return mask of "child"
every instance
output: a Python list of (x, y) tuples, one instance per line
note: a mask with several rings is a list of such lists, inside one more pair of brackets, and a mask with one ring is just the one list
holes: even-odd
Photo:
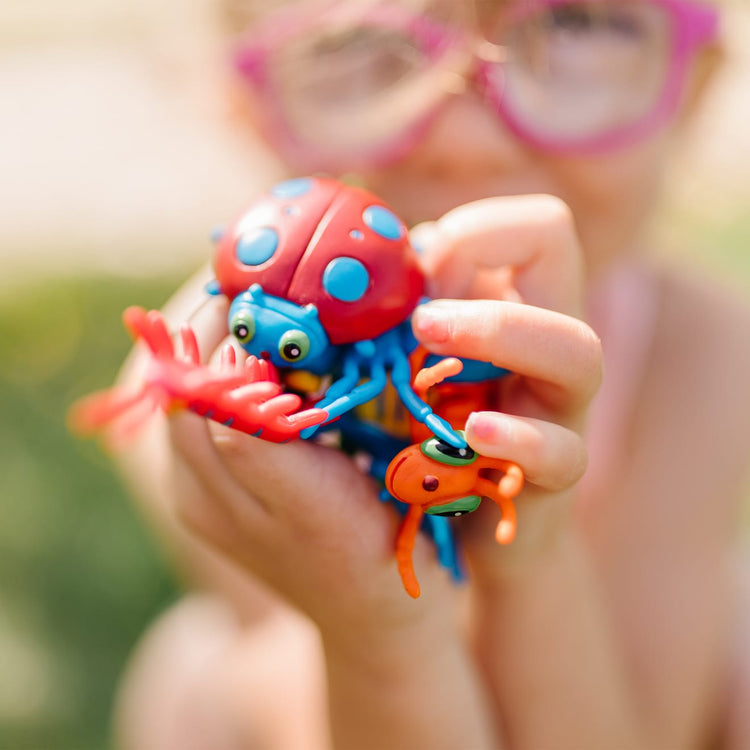
[[(737, 520), (750, 445), (750, 319), (748, 311), (700, 278), (651, 265), (641, 250), (643, 227), (653, 207), (670, 144), (699, 100), (719, 57), (715, 5), (688, 0), (538, 0), (468, 3), (463, 0), (300, 2), (242, 20), (236, 39), (237, 92), (248, 119), (287, 165), (289, 173), (353, 171), (411, 225), (435, 299), (414, 317), (414, 334), (434, 352), (485, 359), (512, 370), (494, 409), (471, 415), (466, 438), (479, 453), (517, 461), (528, 478), (518, 506), (518, 538), (506, 548), (494, 543), (497, 509), (489, 503), (454, 524), (471, 571), (468, 583), (458, 588), (438, 565), (429, 541), (420, 538), (414, 554), (423, 594), (414, 602), (401, 589), (393, 560), (396, 514), (377, 500), (377, 488), (343, 454), (308, 442), (272, 445), (184, 413), (155, 422), (119, 457), (122, 469), (192, 582), (203, 592), (174, 607), (145, 638), (124, 681), (117, 728), (125, 748), (534, 748), (750, 747), (750, 596), (737, 555)], [(204, 353), (214, 352), (226, 335), (226, 300), (203, 301), (204, 276), (188, 284), (166, 309), (170, 321), (191, 320)], [(122, 378), (137, 378), (137, 355)]]

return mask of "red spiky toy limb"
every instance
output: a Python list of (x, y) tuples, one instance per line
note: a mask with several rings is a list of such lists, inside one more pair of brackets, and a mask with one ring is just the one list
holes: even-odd
[(323, 409), (309, 408), (298, 412), (303, 400), (295, 394), (284, 392), (271, 363), (251, 356), (242, 365), (237, 362), (234, 349), (228, 344), (223, 350), (221, 366), (217, 370), (201, 364), (198, 344), (194, 331), (186, 323), (181, 329), (182, 357), (178, 357), (164, 318), (158, 311), (146, 311), (139, 307), (130, 307), (123, 313), (123, 322), (135, 341), (146, 344), (150, 354), (137, 389), (117, 387), (96, 393), (82, 399), (73, 408), (70, 418), (73, 428), (80, 433), (94, 433), (109, 427), (110, 438), (116, 441), (124, 439), (140, 427), (149, 416), (159, 409), (165, 412), (187, 409), (209, 419), (272, 442), (284, 442), (299, 437), (301, 430), (325, 422), (329, 414)]

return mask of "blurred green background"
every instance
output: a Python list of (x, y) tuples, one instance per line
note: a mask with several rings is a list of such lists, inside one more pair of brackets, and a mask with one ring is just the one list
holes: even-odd
[(0, 302), (0, 583), (0, 748), (18, 750), (77, 750), (108, 747), (110, 704), (127, 654), (148, 621), (176, 595), (175, 584), (156, 553), (103, 454), (95, 443), (71, 438), (64, 422), (67, 408), (76, 397), (110, 383), (130, 344), (117, 319), (127, 304), (159, 305), (176, 285), (176, 280), (131, 281), (105, 276), (95, 278), (57, 279), (30, 283), (5, 294)]

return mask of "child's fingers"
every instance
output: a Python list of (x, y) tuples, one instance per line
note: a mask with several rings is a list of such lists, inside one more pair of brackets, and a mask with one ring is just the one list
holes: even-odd
[(228, 512), (239, 521), (259, 530), (265, 522), (266, 509), (254, 496), (248, 495), (246, 490), (227, 469), (222, 456), (218, 450), (206, 419), (186, 412), (179, 412), (170, 417), (169, 426), (171, 443), (175, 454), (183, 467), (192, 473), (206, 492), (177, 498), (178, 511), (183, 519), (191, 526), (201, 526), (213, 515), (222, 515)]
[(600, 340), (586, 324), (576, 318), (529, 305), (493, 300), (439, 300), (418, 307), (412, 320), (415, 336), (432, 352), (490, 362), (532, 379), (529, 387), (549, 406), (556, 409), (572, 409), (588, 402), (599, 388), (602, 372), (602, 357)]
[(254, 536), (278, 524), (323, 529), (334, 523), (348, 528), (391, 527), (387, 508), (376, 501), (374, 485), (345, 455), (302, 440), (281, 444), (268, 442), (187, 413), (178, 413), (170, 419), (170, 435), (175, 452), (206, 489), (205, 497), (195, 499), (196, 507), (180, 507), (182, 515), (193, 519), (210, 515), (211, 509), (197, 506), (221, 504), (220, 512), (228, 512)]
[(225, 502), (222, 496), (214, 491), (213, 485), (207, 486), (183, 454), (175, 449), (171, 457), (171, 484), (172, 516), (178, 520), (182, 531), (187, 529), (193, 537), (226, 553), (231, 550), (239, 549), (248, 539), (241, 540), (239, 532), (241, 526), (229, 503)]
[(587, 453), (584, 442), (579, 434), (554, 423), (536, 419), (513, 416), (495, 412), (475, 412), (469, 416), (466, 425), (466, 437), (472, 448), (482, 455), (505, 459), (518, 464), (523, 469), (525, 478), (530, 484), (547, 491), (556, 492), (569, 488), (582, 477), (587, 465)]
[(226, 338), (228, 334), (227, 319), (228, 301), (223, 297), (207, 297), (202, 300), (185, 321), (191, 328), (195, 334), (202, 362), (208, 361), (213, 353)]
[(464, 298), (470, 295), (477, 272), (507, 267), (513, 268), (513, 283), (522, 300), (528, 303), (577, 316), (582, 316), (583, 263), (581, 251), (570, 210), (560, 199), (546, 195), (532, 195), (491, 198), (477, 201), (456, 208), (434, 223), (418, 227), (414, 232), (415, 242), (422, 247), (422, 264), (433, 282), (434, 296)]
[(376, 501), (374, 484), (343, 453), (299, 439), (282, 445), (252, 438), (217, 425), (211, 425), (215, 447), (226, 470), (242, 488), (256, 498), (276, 520), (310, 528), (325, 528), (332, 523), (345, 528), (362, 528), (362, 524), (381, 527), (388, 514), (387, 508)]
[[(182, 323), (187, 322), (194, 330), (202, 361), (207, 361), (212, 353), (227, 336), (227, 317), (228, 301), (223, 297), (210, 296), (203, 291), (205, 272), (198, 277), (189, 281), (164, 308), (163, 314), (171, 334), (176, 335)], [(126, 361), (118, 377), (118, 384), (126, 384), (138, 381), (151, 356), (142, 347), (135, 347)]]

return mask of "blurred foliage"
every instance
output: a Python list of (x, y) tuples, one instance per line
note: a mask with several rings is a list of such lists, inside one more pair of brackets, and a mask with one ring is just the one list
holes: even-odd
[[(720, 221), (692, 223), (693, 238), (697, 237), (701, 248), (700, 257), (714, 268), (722, 275), (730, 280), (735, 287), (745, 290), (750, 297), (750, 214), (743, 216), (729, 216)], [(690, 226), (686, 216), (685, 223)]]
[(103, 453), (95, 443), (71, 438), (65, 426), (65, 413), (74, 398), (111, 383), (130, 345), (118, 318), (127, 304), (160, 305), (177, 283), (173, 278), (148, 281), (94, 278), (52, 280), (5, 292), (0, 305), (0, 523), (0, 749), (78, 750), (108, 747), (112, 696), (128, 654), (146, 625), (176, 594), (176, 586), (157, 554)]
[(725, 212), (715, 216), (681, 206), (672, 206), (666, 211), (654, 234), (654, 244), (659, 250), (659, 255), (666, 257), (672, 263), (686, 263), (704, 269), (708, 277), (717, 278), (750, 301), (750, 212)]

